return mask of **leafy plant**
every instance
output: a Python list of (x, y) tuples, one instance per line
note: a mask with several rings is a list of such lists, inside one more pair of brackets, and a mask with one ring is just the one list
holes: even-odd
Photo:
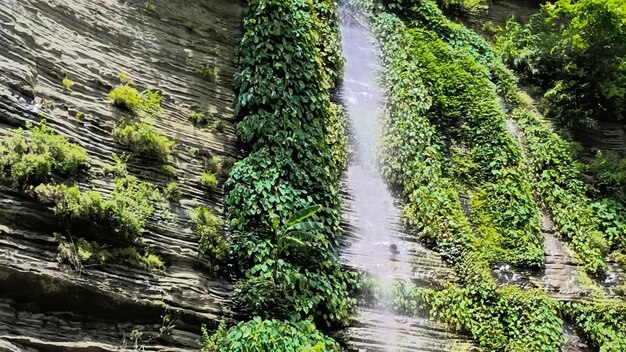
[[(519, 146), (506, 129), (504, 115), (499, 105), (498, 94), (508, 90), (513, 81), (497, 62), (497, 56), (489, 46), (463, 27), (448, 21), (432, 1), (385, 1), (388, 10), (373, 15), (373, 28), (380, 44), (385, 68), (383, 78), (387, 91), (382, 150), (384, 175), (403, 190), (406, 200), (403, 216), (410, 228), (452, 262), (460, 280), (459, 285), (448, 285), (442, 290), (427, 290), (408, 287), (397, 290), (395, 306), (401, 313), (415, 315), (426, 309), (435, 317), (460, 330), (469, 331), (485, 350), (523, 351), (547, 349), (560, 350), (563, 345), (557, 302), (538, 290), (526, 292), (514, 287), (498, 288), (490, 269), (490, 264), (502, 260), (522, 265), (539, 266), (544, 256), (537, 208), (526, 173), (527, 167)], [(460, 200), (463, 194), (470, 195), (466, 210)], [(390, 15), (387, 11), (400, 14), (403, 19)]]
[[(405, 188), (405, 194), (416, 203), (407, 203), (404, 214), (409, 225), (417, 226), (422, 236), (429, 240), (434, 239), (437, 246), (447, 254), (461, 254), (458, 241), (464, 241), (463, 245), (483, 253), (483, 258), (492, 262), (503, 261), (520, 265), (539, 266), (544, 261), (542, 236), (539, 225), (539, 213), (526, 177), (520, 148), (506, 129), (495, 86), (490, 81), (489, 71), (458, 43), (453, 47), (441, 38), (439, 33), (420, 28), (409, 29), (396, 17), (380, 13), (374, 28), (380, 39), (387, 67), (385, 82), (391, 91), (383, 142), (383, 163), (383, 172), (389, 179)], [(447, 219), (451, 216), (459, 217), (458, 192), (466, 192), (465, 187), (472, 189), (470, 209), (477, 233), (451, 238)], [(440, 135), (448, 134), (457, 141), (452, 151), (463, 156), (452, 155), (450, 163), (445, 160)], [(438, 21), (446, 29), (441, 31), (449, 35), (455, 26), (437, 18), (442, 12), (433, 14), (422, 9), (425, 5), (413, 10), (431, 15), (433, 21), (419, 20), (428, 28)], [(429, 203), (440, 204), (431, 211), (447, 213), (442, 217), (426, 211)], [(453, 181), (450, 176), (467, 181), (465, 185)], [(461, 221), (454, 221), (455, 227), (463, 228)], [(440, 231), (448, 234), (445, 239), (438, 235)]]
[(176, 182), (174, 181), (173, 181), (168, 184), (166, 188), (164, 189), (163, 194), (165, 198), (173, 201), (177, 201), (181, 199), (182, 194)]
[(68, 242), (61, 242), (58, 247), (57, 260), (60, 263), (69, 263), (73, 269), (81, 271), (86, 263), (90, 263), (103, 264), (112, 255), (107, 250), (102, 248), (99, 244), (94, 241), (90, 242), (80, 237), (76, 242), (72, 241)]
[(27, 131), (19, 129), (4, 137), (0, 142), (0, 175), (9, 179), (14, 187), (23, 187), (27, 185), (36, 185), (49, 179), (51, 173), (56, 173), (67, 175), (75, 173), (82, 167), (87, 165), (88, 157), (84, 148), (77, 144), (71, 143), (64, 137), (53, 132), (42, 119), (40, 124)]
[(66, 77), (62, 80), (62, 84), (64, 89), (69, 91), (75, 84), (75, 82), (74, 82), (67, 77)]
[(197, 72), (206, 79), (211, 82), (216, 82), (216, 81), (218, 77), (216, 68), (214, 66), (207, 64), (203, 64), (198, 68)]
[(452, 13), (463, 14), (475, 14), (483, 10), (487, 9), (488, 5), (485, 4), (486, 0), (439, 0), (438, 3), (440, 3), (443, 8)]
[[(338, 76), (336, 69), (342, 62), (341, 56), (334, 48), (339, 48), (337, 7), (329, 0), (310, 2), (303, 0), (284, 1), (264, 0), (250, 4), (249, 14), (244, 23), (244, 35), (237, 50), (240, 66), (235, 78), (237, 91), (236, 112), (241, 121), (237, 127), (237, 136), (251, 154), (232, 168), (225, 186), (226, 216), (232, 240), (233, 251), (243, 276), (236, 285), (234, 296), (244, 314), (297, 319), (313, 318), (317, 322), (330, 325), (347, 325), (350, 309), (356, 303), (349, 295), (349, 289), (356, 277), (342, 269), (334, 253), (335, 237), (339, 229), (341, 203), (338, 191), (340, 165), (343, 161), (334, 158), (341, 156), (342, 139), (334, 133), (343, 121), (331, 104), (329, 90)], [(311, 217), (312, 221), (323, 223), (324, 227), (317, 235), (319, 239), (296, 251), (291, 247), (281, 249), (278, 262), (273, 260), (277, 243), (274, 221), (279, 220), (279, 229), (299, 209), (308, 207), (320, 203), (324, 208)], [(275, 261), (278, 266), (274, 285), (271, 280)]]
[(563, 304), (563, 311), (566, 316), (573, 321), (578, 328), (582, 330), (595, 346), (600, 347), (599, 351), (621, 351), (626, 349), (626, 331), (623, 322), (626, 317), (626, 306), (621, 302), (594, 303), (592, 302), (585, 301), (581, 302), (573, 302)]
[(160, 104), (161, 106), (162, 97), (159, 92), (148, 89), (141, 92), (127, 84), (115, 88), (109, 93), (108, 98), (111, 103), (116, 106), (125, 109), (134, 114), (136, 114), (141, 110), (150, 116), (154, 116), (162, 110)]
[(155, 12), (157, 8), (155, 3), (148, 1), (147, 1), (145, 2), (144, 3), (144, 9), (149, 12)]
[(228, 258), (229, 246), (227, 241), (222, 235), (220, 231), (223, 225), (222, 221), (209, 209), (205, 207), (196, 207), (189, 213), (193, 226), (194, 232), (199, 236), (199, 244), (198, 249), (201, 254), (208, 254), (218, 262), (222, 262)]
[(112, 132), (113, 139), (119, 143), (127, 146), (136, 154), (147, 156), (152, 156), (162, 161), (167, 161), (172, 153), (172, 148), (176, 143), (157, 131), (154, 126), (145, 122), (124, 118), (122, 118), (115, 127)]
[(159, 257), (146, 251), (142, 256), (136, 248), (131, 246), (123, 248), (112, 248), (108, 249), (94, 241), (88, 241), (81, 237), (77, 241), (61, 242), (58, 247), (57, 262), (69, 264), (75, 270), (81, 271), (90, 266), (95, 265), (103, 265), (110, 262), (119, 261), (129, 262), (136, 265), (142, 266), (150, 270), (161, 270), (165, 268), (164, 264)]
[(563, 348), (562, 323), (558, 309), (558, 302), (548, 297), (545, 293), (536, 289), (524, 291), (513, 285), (498, 289), (493, 285), (484, 283), (477, 286), (461, 287), (449, 287), (439, 291), (417, 288), (412, 285), (399, 285), (394, 288), (394, 307), (405, 314), (419, 314), (426, 309), (431, 316), (447, 323), (459, 330), (467, 330), (479, 341), (481, 346), (487, 350), (520, 352), (524, 351), (559, 350)]
[(191, 112), (190, 113), (189, 118), (195, 126), (196, 125), (207, 125), (210, 119), (209, 118), (207, 114), (202, 112), (197, 111), (193, 111)]
[(161, 94), (157, 91), (146, 89), (140, 93), (140, 102), (138, 108), (146, 113), (150, 116), (154, 116), (161, 112), (162, 110), (161, 106), (162, 98)]
[(626, 249), (626, 207), (617, 201), (605, 198), (594, 202), (590, 205), (594, 209), (594, 214), (599, 221), (599, 228), (603, 235), (603, 239), (607, 242), (607, 246), (618, 249)]
[(218, 180), (215, 174), (210, 172), (203, 172), (201, 175), (200, 182), (202, 185), (210, 189), (213, 189), (218, 186), (219, 181)]
[(607, 248), (607, 244), (600, 229), (600, 221), (594, 214), (591, 204), (591, 200), (586, 196), (587, 188), (583, 176), (583, 167), (576, 159), (571, 146), (554, 132), (549, 123), (543, 120), (536, 114), (525, 108), (519, 108), (514, 110), (511, 116), (516, 119), (524, 133), (527, 146), (530, 169), (534, 177), (534, 188), (541, 197), (550, 214), (560, 236), (572, 240), (573, 248), (579, 255), (588, 271), (592, 273), (603, 271), (606, 265), (604, 258)]
[(114, 105), (128, 110), (134, 112), (138, 109), (141, 102), (140, 94), (138, 90), (132, 87), (128, 83), (123, 85), (115, 88), (109, 93), (108, 98)]
[(581, 1), (559, 0), (552, 4), (547, 4), (523, 26), (512, 21), (508, 21), (505, 32), (497, 37), (499, 47), (508, 64), (523, 75), (530, 82), (541, 87), (544, 93), (543, 103), (547, 116), (557, 119), (566, 126), (592, 125), (595, 120), (622, 120), (625, 112), (626, 86), (626, 66), (622, 59), (626, 53), (626, 44), (622, 39), (626, 30), (626, 18), (623, 1), (585, 0)]
[(50, 203), (55, 205), (54, 210), (56, 214), (65, 220), (73, 222), (80, 221), (108, 226), (118, 235), (128, 240), (134, 241), (143, 233), (145, 223), (158, 205), (163, 202), (163, 197), (154, 185), (137, 180), (134, 176), (128, 175), (117, 178), (111, 195), (106, 199), (101, 193), (94, 191), (83, 192), (76, 186), (69, 187), (65, 185), (46, 185), (42, 184), (35, 188), (35, 192), (39, 200), (44, 203)]
[(120, 258), (135, 264), (138, 264), (150, 270), (163, 270), (165, 267), (165, 265), (161, 259), (156, 255), (147, 251), (145, 251), (143, 255), (138, 251), (136, 247), (131, 246), (123, 248), (117, 248), (112, 250), (112, 258)]
[(272, 252), (273, 262), (271, 281), (275, 284), (279, 265), (279, 258), (288, 248), (293, 247), (303, 246), (307, 243), (304, 241), (316, 240), (316, 235), (315, 230), (323, 230), (323, 225), (317, 222), (304, 221), (309, 218), (322, 209), (322, 205), (315, 205), (301, 210), (297, 212), (282, 226), (274, 216), (273, 221), (273, 228), (275, 232), (276, 242)]
[(204, 326), (202, 332), (203, 336), (202, 347), (203, 352), (215, 351), (220, 352), (284, 351), (323, 352), (338, 352), (342, 350), (337, 343), (320, 332), (311, 321), (303, 321), (297, 322), (273, 320), (266, 320), (256, 317), (250, 321), (241, 323), (227, 330), (223, 322), (212, 336)]
[(205, 160), (205, 166), (208, 172), (215, 174), (218, 178), (226, 178), (228, 175), (236, 160), (230, 157), (215, 156)]

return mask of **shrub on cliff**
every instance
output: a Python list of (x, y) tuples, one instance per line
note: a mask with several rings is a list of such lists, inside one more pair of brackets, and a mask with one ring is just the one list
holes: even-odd
[(108, 96), (108, 100), (114, 105), (127, 110), (135, 114), (139, 113), (140, 110), (151, 116), (158, 114), (161, 110), (161, 105), (162, 97), (159, 92), (148, 89), (141, 92), (128, 84), (123, 85), (112, 89)]
[(45, 120), (39, 125), (28, 131), (19, 129), (4, 137), (0, 142), (0, 176), (8, 178), (14, 187), (37, 184), (48, 180), (52, 172), (66, 175), (74, 173), (82, 166), (86, 166), (88, 158), (85, 149), (78, 145), (70, 142), (64, 137), (55, 133), (45, 125)]
[(163, 199), (158, 189), (152, 184), (140, 181), (133, 176), (128, 175), (116, 179), (112, 194), (106, 200), (100, 192), (94, 191), (81, 191), (77, 186), (55, 185), (41, 185), (34, 189), (40, 202), (55, 204), (54, 212), (65, 220), (74, 222), (80, 221), (108, 226), (117, 234), (131, 241), (136, 239), (143, 232), (146, 221)]
[(227, 259), (230, 248), (229, 249), (229, 244), (223, 236), (220, 231), (223, 225), (221, 219), (209, 209), (205, 207), (195, 207), (189, 214), (194, 232), (198, 237), (199, 244), (198, 249), (200, 253), (208, 255), (219, 263)]
[(297, 322), (274, 320), (262, 320), (259, 316), (249, 321), (240, 323), (234, 327), (226, 330), (226, 326), (222, 323), (216, 333), (211, 336), (206, 328), (201, 329), (203, 333), (202, 352), (245, 352), (268, 351), (291, 351), (314, 352), (338, 352), (342, 350), (338, 344), (318, 331), (313, 323), (307, 320)]
[(136, 154), (155, 157), (162, 161), (166, 161), (170, 155), (175, 142), (158, 132), (154, 126), (148, 123), (141, 121), (122, 119), (115, 127), (112, 132), (113, 139), (121, 144), (128, 146)]

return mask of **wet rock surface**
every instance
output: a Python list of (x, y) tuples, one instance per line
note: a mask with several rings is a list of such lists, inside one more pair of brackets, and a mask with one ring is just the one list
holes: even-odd
[[(107, 93), (119, 83), (118, 74), (124, 72), (138, 89), (157, 89), (163, 96), (163, 112), (156, 116), (154, 124), (164, 135), (176, 141), (169, 172), (154, 159), (133, 156), (128, 163), (129, 173), (162, 187), (176, 180), (182, 193), (181, 201), (170, 203), (171, 220), (158, 213), (149, 220), (141, 243), (165, 262), (166, 270), (152, 271), (126, 264), (109, 264), (85, 267), (80, 272), (56, 260), (59, 242), (55, 232), (66, 233), (51, 209), (36, 202), (30, 194), (0, 185), (0, 350), (32, 351), (47, 350), (110, 351), (133, 347), (195, 350), (201, 323), (212, 324), (223, 316), (228, 316), (230, 281), (215, 275), (208, 260), (197, 254), (198, 239), (190, 230), (188, 212), (197, 203), (221, 212), (222, 190), (208, 192), (199, 181), (206, 157), (221, 156), (238, 157), (239, 151), (234, 133), (232, 77), (236, 69), (234, 48), (240, 35), (243, 7), (237, 2), (222, 0), (192, 1), (150, 1), (151, 8), (144, 1), (34, 0), (0, 0), (0, 136), (44, 117), (49, 127), (87, 149), (91, 163), (89, 171), (73, 181), (83, 189), (92, 189), (108, 194), (112, 189), (112, 179), (102, 176), (101, 167), (113, 163), (112, 153), (129, 151), (111, 139), (111, 130), (121, 114), (106, 101)], [(194, 127), (188, 119), (191, 111), (206, 111), (222, 124), (220, 131)], [(204, 65), (214, 66), (219, 76), (214, 83), (197, 72)], [(170, 334), (152, 338), (164, 326), (163, 315), (175, 319), (174, 326), (166, 326)], [(64, 90), (61, 83), (65, 76), (76, 82), (71, 91)], [(133, 330), (143, 332), (142, 338), (130, 338)], [(91, 233), (79, 233), (75, 237), (98, 236)]]
[(429, 319), (409, 318), (392, 312), (393, 294), (390, 288), (395, 280), (411, 281), (422, 287), (428, 287), (440, 280), (454, 280), (454, 273), (442, 260), (440, 255), (411, 240), (415, 236), (407, 233), (400, 223), (400, 204), (377, 169), (376, 149), (384, 105), (383, 92), (377, 81), (377, 75), (380, 69), (376, 49), (369, 31), (354, 13), (345, 7), (342, 11), (342, 30), (343, 49), (346, 62), (341, 95), (349, 117), (351, 131), (349, 164), (343, 180), (345, 212), (344, 217), (346, 236), (340, 250), (341, 259), (347, 265), (365, 272), (370, 275), (382, 293), (377, 302), (363, 303), (353, 317), (351, 326), (347, 330), (349, 350), (362, 352), (441, 351), (469, 351), (473, 345), (469, 338), (458, 333)]
[[(590, 295), (589, 288), (584, 287), (580, 275), (584, 275), (584, 271), (569, 250), (565, 242), (556, 237), (556, 230), (554, 224), (546, 210), (540, 208), (541, 220), (541, 225), (544, 241), (545, 260), (543, 269), (537, 273), (529, 273), (525, 275), (515, 271), (510, 275), (513, 279), (506, 283), (517, 285), (524, 288), (529, 287), (540, 287), (552, 297), (564, 302), (571, 301), (578, 301)], [(563, 327), (564, 345), (564, 352), (583, 352), (592, 350), (569, 323), (565, 322)], [(518, 123), (514, 120), (509, 118), (506, 122), (508, 131), (518, 140), (524, 153), (528, 152), (524, 135)]]
[(490, 36), (494, 34), (493, 30), (499, 26), (504, 27), (509, 19), (513, 17), (517, 22), (526, 23), (531, 16), (539, 11), (541, 4), (547, 2), (542, 0), (494, 0), (488, 2), (487, 7), (472, 14), (464, 14), (460, 21), (464, 22), (470, 28), (480, 33)]

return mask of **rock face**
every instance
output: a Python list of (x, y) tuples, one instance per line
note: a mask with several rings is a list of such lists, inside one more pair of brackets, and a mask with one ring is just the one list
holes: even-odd
[(573, 136), (577, 142), (581, 145), (583, 155), (592, 159), (598, 149), (612, 151), (617, 153), (623, 157), (626, 156), (626, 128), (623, 123), (619, 123), (603, 121), (597, 121), (597, 125), (592, 128), (578, 128), (573, 132)]
[[(102, 166), (113, 163), (112, 153), (129, 151), (112, 139), (111, 131), (121, 113), (106, 101), (107, 92), (120, 83), (118, 73), (124, 72), (138, 89), (157, 89), (163, 96), (163, 112), (156, 116), (154, 124), (164, 135), (176, 141), (169, 172), (156, 160), (134, 156), (128, 162), (129, 173), (163, 188), (170, 182), (177, 181), (182, 194), (181, 200), (169, 204), (173, 219), (152, 215), (143, 235), (142, 243), (165, 262), (165, 270), (153, 271), (126, 264), (88, 265), (79, 271), (57, 261), (59, 241), (55, 233), (70, 237), (51, 209), (37, 202), (30, 192), (0, 186), (0, 350), (28, 351), (49, 350), (107, 351), (128, 348), (195, 350), (201, 324), (214, 324), (217, 319), (230, 315), (228, 298), (232, 282), (215, 276), (208, 259), (198, 255), (198, 240), (190, 228), (188, 212), (197, 203), (221, 212), (222, 190), (208, 191), (198, 182), (206, 157), (219, 156), (237, 157), (239, 152), (234, 134), (232, 77), (236, 69), (234, 49), (240, 34), (244, 6), (229, 0), (130, 1), (112, 0), (0, 0), (0, 136), (44, 117), (49, 127), (87, 149), (91, 164), (88, 173), (74, 182), (82, 188), (109, 193), (112, 187), (110, 178), (102, 176)], [(191, 111), (208, 111), (223, 125), (218, 131), (194, 127), (188, 119)], [(215, 81), (207, 80), (197, 71), (204, 65), (216, 68), (218, 77)], [(75, 82), (71, 91), (64, 90), (61, 82), (65, 76)], [(77, 237), (90, 237), (91, 233), (71, 234)]]

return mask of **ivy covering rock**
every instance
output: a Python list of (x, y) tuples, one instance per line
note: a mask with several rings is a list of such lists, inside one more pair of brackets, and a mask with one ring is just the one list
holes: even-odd
[[(238, 48), (239, 71), (235, 78), (238, 94), (236, 109), (241, 121), (236, 128), (239, 139), (251, 154), (233, 167), (225, 184), (227, 194), (225, 201), (227, 222), (231, 233), (232, 250), (241, 273), (235, 289), (235, 302), (240, 311), (255, 319), (230, 328), (227, 332), (218, 332), (204, 344), (204, 350), (230, 351), (243, 349), (244, 333), (254, 326), (259, 343), (268, 349), (332, 351), (336, 345), (319, 333), (311, 322), (327, 327), (346, 326), (355, 301), (349, 294), (356, 281), (356, 275), (342, 269), (335, 253), (340, 226), (341, 202), (339, 195), (339, 175), (346, 161), (343, 111), (330, 101), (331, 89), (340, 76), (343, 61), (339, 47), (337, 4), (331, 0), (312, 3), (304, 0), (262, 0), (250, 3), (250, 12), (244, 23), (245, 33)], [(310, 219), (317, 224), (309, 235), (316, 239), (293, 248), (278, 249), (281, 243), (277, 230), (288, 223), (289, 219), (300, 210), (314, 205), (322, 206)], [(295, 338), (286, 340), (280, 347), (271, 344), (272, 337), (289, 326)]]

